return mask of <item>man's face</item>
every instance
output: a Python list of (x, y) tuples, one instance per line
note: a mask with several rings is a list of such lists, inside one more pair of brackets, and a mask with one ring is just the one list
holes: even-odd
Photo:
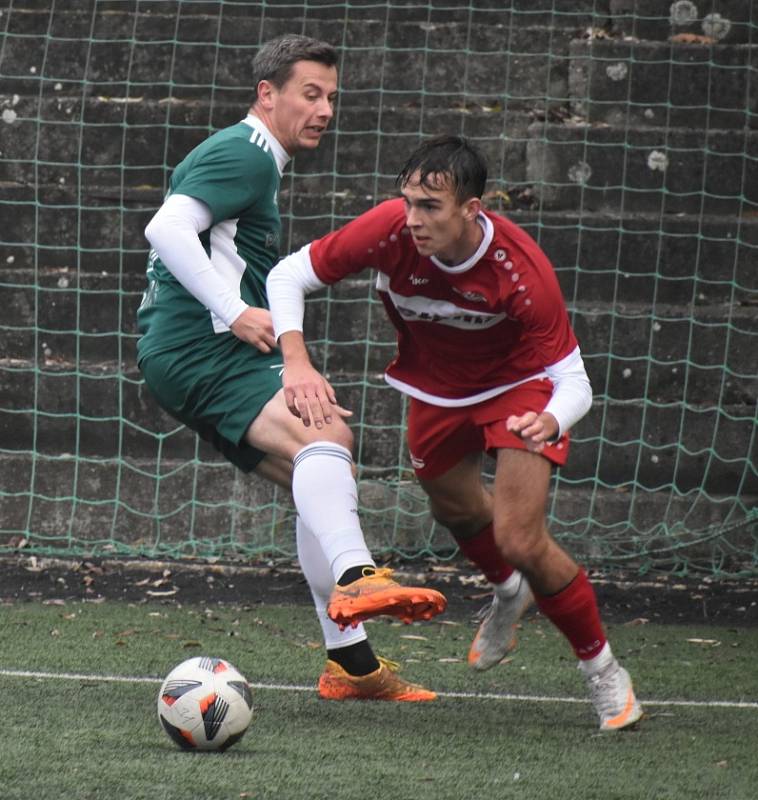
[(337, 69), (317, 62), (304, 60), (295, 63), (290, 77), (282, 87), (278, 89), (267, 81), (262, 81), (258, 88), (259, 100), (267, 107), (269, 128), (290, 156), (299, 150), (316, 148), (333, 115), (337, 91)]
[(466, 260), (476, 249), (480, 240), (479, 225), (475, 221), (480, 205), (477, 197), (460, 204), (446, 176), (439, 174), (428, 176), (424, 184), (420, 183), (420, 173), (416, 171), (400, 189), (405, 202), (406, 223), (418, 252), (424, 256), (435, 256), (445, 263), (456, 264)]

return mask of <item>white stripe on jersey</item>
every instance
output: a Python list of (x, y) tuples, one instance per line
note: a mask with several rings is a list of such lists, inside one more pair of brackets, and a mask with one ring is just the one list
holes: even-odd
[(389, 373), (385, 373), (384, 378), (389, 385), (401, 392), (431, 405), (443, 407), (463, 407), (476, 404), (500, 395), (518, 386), (535, 379), (547, 378), (547, 372), (541, 371), (515, 382), (492, 388), (475, 394), (460, 398), (448, 398), (430, 394), (415, 386), (393, 377)]
[(268, 152), (270, 148), (268, 143), (263, 135), (259, 131), (255, 131), (251, 136), (249, 141), (254, 144), (261, 148), (264, 152)]
[[(223, 281), (239, 296), (242, 276), (246, 268), (246, 263), (236, 250), (235, 240), (238, 218), (223, 221), (212, 227), (210, 231), (210, 259)], [(217, 316), (211, 312), (213, 328), (215, 333), (227, 332), (230, 328)]]
[(389, 277), (380, 271), (377, 277), (376, 286), (377, 290), (387, 293), (400, 316), (407, 322), (431, 322), (460, 329), (475, 330), (487, 329), (496, 325), (508, 318), (508, 314), (502, 313), (496, 314), (464, 308), (445, 300), (439, 300), (418, 295), (412, 296), (406, 296), (395, 293), (390, 288)]

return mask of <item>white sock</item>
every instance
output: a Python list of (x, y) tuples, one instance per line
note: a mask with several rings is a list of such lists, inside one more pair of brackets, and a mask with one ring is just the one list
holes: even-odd
[(497, 595), (504, 599), (508, 599), (514, 596), (518, 590), (522, 579), (522, 575), (519, 571), (515, 570), (504, 582), (498, 584), (494, 584), (494, 590)]
[(312, 595), (318, 619), (321, 626), (326, 649), (335, 649), (348, 646), (368, 638), (362, 623), (355, 628), (349, 627), (343, 631), (327, 616), (326, 609), (334, 584), (332, 572), (318, 540), (298, 516), (296, 524), (296, 535), (298, 559)]
[(609, 642), (606, 642), (598, 655), (590, 659), (579, 661), (579, 666), (583, 674), (587, 677), (597, 674), (602, 671), (614, 661), (614, 659)]
[(293, 461), (292, 492), (296, 508), (304, 524), (317, 538), (335, 581), (350, 567), (375, 564), (365, 542), (358, 515), (357, 487), (352, 472), (352, 458), (350, 452), (340, 445), (325, 441), (319, 441), (306, 446), (297, 453)]

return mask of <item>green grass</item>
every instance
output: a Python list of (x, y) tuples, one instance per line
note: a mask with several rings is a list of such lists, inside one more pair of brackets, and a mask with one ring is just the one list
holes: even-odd
[[(4, 722), (0, 763), (0, 796), (5, 800), (111, 800), (209, 800), (379, 797), (388, 800), (481, 798), (643, 800), (755, 800), (758, 790), (755, 744), (758, 740), (758, 709), (664, 704), (660, 702), (758, 701), (758, 636), (749, 629), (647, 625), (609, 629), (614, 650), (632, 674), (648, 716), (637, 729), (614, 735), (599, 735), (573, 658), (563, 640), (539, 616), (530, 616), (521, 632), (519, 649), (510, 662), (481, 675), (470, 672), (464, 659), (474, 628), (466, 623), (404, 626), (384, 620), (369, 624), (375, 650), (402, 663), (404, 675), (446, 693), (467, 693), (465, 697), (443, 697), (433, 704), (331, 703), (320, 701), (314, 692), (266, 686), (314, 686), (324, 661), (313, 612), (300, 606), (204, 607), (68, 602), (64, 607), (21, 602), (0, 607), (0, 669), (148, 677), (153, 682), (121, 683), (104, 680), (0, 676)], [(179, 751), (160, 729), (154, 707), (160, 678), (179, 661), (199, 653), (227, 657), (254, 683), (255, 717), (248, 735), (226, 754), (192, 754)], [(507, 699), (504, 695), (523, 695), (534, 699)], [(476, 697), (489, 692), (499, 698)]]

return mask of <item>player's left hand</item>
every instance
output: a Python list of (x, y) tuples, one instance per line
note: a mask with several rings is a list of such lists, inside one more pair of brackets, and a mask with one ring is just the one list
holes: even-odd
[(302, 420), (304, 426), (308, 427), (312, 424), (319, 430), (325, 424), (331, 424), (334, 413), (343, 418), (351, 416), (352, 412), (337, 403), (336, 394), (329, 381), (323, 376), (308, 362), (291, 360), (286, 363), (282, 376), (282, 380), (286, 404), (291, 413)]
[(528, 412), (520, 416), (512, 415), (506, 419), (506, 428), (519, 436), (525, 443), (529, 452), (541, 453), (547, 441), (555, 437), (559, 431), (559, 426), (555, 417), (550, 413)]

